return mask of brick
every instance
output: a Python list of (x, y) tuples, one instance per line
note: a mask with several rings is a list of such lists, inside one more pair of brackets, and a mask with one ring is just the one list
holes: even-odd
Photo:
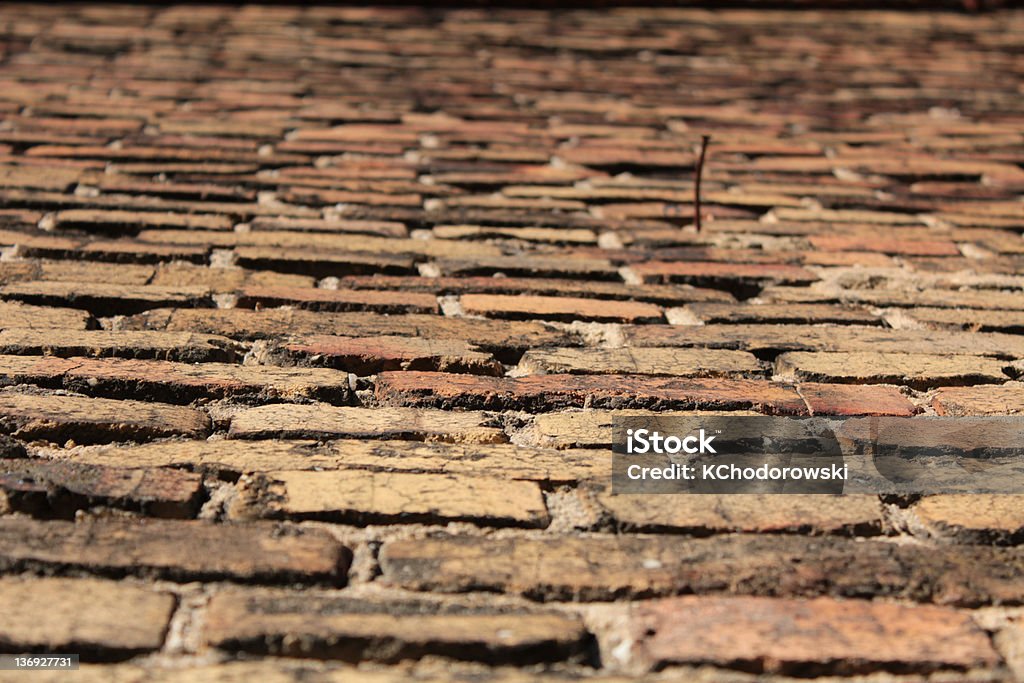
[(1012, 334), (1019, 334), (1024, 333), (1024, 311), (1019, 311), (929, 308), (922, 307), (909, 309), (906, 314), (911, 318), (934, 328), (960, 328), (971, 331), (990, 332), (1002, 332)]
[(200, 399), (236, 398), (244, 400), (289, 400), (318, 399), (346, 404), (352, 397), (347, 374), (330, 369), (286, 368), (266, 366), (207, 363), (191, 364), (166, 361), (110, 358), (68, 358), (11, 356), (0, 356), (0, 371), (6, 383), (28, 383), (93, 395), (134, 398), (169, 403), (187, 403)]
[(191, 516), (197, 511), (203, 490), (201, 476), (189, 472), (162, 469), (146, 470), (83, 465), (73, 462), (20, 458), (12, 460), (0, 460), (0, 487), (5, 493), (10, 509), (36, 515), (71, 517), (76, 510), (95, 504), (138, 510), (153, 516), (182, 518)]
[(471, 345), (455, 340), (435, 340), (416, 337), (387, 336), (371, 337), (352, 337), (321, 335), (312, 335), (285, 341), (273, 346), (267, 354), (275, 362), (285, 365), (324, 366), (348, 371), (358, 375), (371, 375), (382, 371), (405, 370), (421, 370), (489, 375), (501, 375), (504, 371), (502, 365), (489, 354), (475, 350)]
[(337, 233), (351, 233), (403, 238), (407, 235), (407, 229), (403, 223), (391, 221), (374, 221), (340, 220), (263, 216), (252, 219), (251, 228), (258, 231), (263, 230), (277, 231), (284, 230)]
[(240, 345), (225, 337), (184, 332), (77, 330), (62, 330), (58, 337), (50, 329), (15, 329), (0, 331), (0, 354), (15, 355), (42, 355), (64, 357), (81, 356), (114, 357), (171, 360), (189, 363), (235, 361), (242, 349)]
[(522, 664), (564, 660), (579, 662), (588, 658), (592, 638), (578, 618), (550, 611), (526, 611), (522, 609), (493, 610), (467, 604), (443, 603), (426, 598), (409, 598), (387, 601), (320, 593), (262, 589), (234, 590), (217, 593), (210, 602), (204, 638), (208, 645), (227, 650), (240, 650), (258, 654), (339, 659), (352, 662), (369, 661), (390, 662), (432, 656), (492, 663)]
[[(47, 652), (64, 653), (74, 651), (86, 661), (98, 659), (124, 659), (137, 654), (158, 650), (163, 644), (176, 603), (173, 594), (118, 582), (90, 578), (78, 579), (21, 577), (2, 577), (0, 581), (0, 608), (6, 616), (0, 630), (0, 638), (9, 652)], [(46, 609), (28, 610), (25, 605), (47, 605)]]
[(239, 412), (232, 418), (228, 438), (256, 439), (275, 438), (357, 438), (476, 443), (499, 443), (507, 440), (502, 430), (488, 425), (490, 421), (485, 414), (466, 412), (451, 412), (405, 408), (378, 408), (332, 407), (319, 404), (307, 405), (271, 405), (252, 408)]
[(99, 443), (122, 440), (143, 441), (175, 435), (204, 438), (210, 430), (209, 419), (205, 414), (185, 407), (73, 396), (0, 393), (0, 432), (25, 440), (45, 439), (56, 442), (72, 440), (78, 443)]
[[(144, 468), (171, 467), (228, 475), (277, 471), (341, 471), (404, 472), (465, 475), (540, 482), (545, 485), (570, 484), (609, 477), (611, 470), (606, 451), (586, 450), (560, 451), (507, 444), (466, 444), (437, 442), (340, 440), (318, 443), (306, 441), (262, 441), (257, 444), (240, 440), (165, 441), (131, 446), (108, 446), (84, 449), (65, 455), (76, 463), (113, 467)], [(24, 450), (17, 441), (10, 440), (11, 451), (0, 451), (6, 458), (24, 457)]]
[(804, 382), (797, 387), (813, 415), (880, 415), (909, 417), (918, 413), (920, 409), (915, 405), (895, 387), (891, 386), (826, 384)]
[[(529, 278), (558, 278), (619, 281), (620, 277), (617, 268), (607, 259), (573, 258), (562, 258), (555, 256), (533, 255), (529, 256), (521, 255), (512, 256), (486, 255), (470, 258), (453, 253), (447, 254), (437, 254), (436, 265), (442, 275), (465, 277), (470, 276), (492, 276), (500, 273), (508, 277)], [(462, 243), (445, 240), (436, 242), (441, 245)]]
[(238, 305), (244, 307), (294, 305), (313, 310), (338, 311), (354, 311), (363, 310), (384, 313), (434, 313), (440, 310), (435, 296), (420, 293), (380, 292), (364, 290), (353, 291), (312, 288), (260, 287), (250, 286), (239, 292)]
[(925, 536), (962, 543), (978, 543), (1008, 545), (1018, 545), (1024, 538), (1024, 516), (1021, 505), (1024, 496), (1016, 495), (951, 494), (925, 497), (911, 508), (912, 520), (912, 530), (922, 532)]
[(493, 591), (520, 594), (537, 601), (598, 601), (686, 594), (716, 594), (794, 597), (887, 597), (957, 606), (1021, 602), (1016, 575), (1024, 561), (1019, 549), (978, 546), (928, 547), (828, 536), (733, 534), (694, 539), (681, 536), (629, 535), (610, 535), (500, 538), (443, 535), (424, 539), (396, 540), (385, 544), (380, 555), (383, 583), (408, 589), (440, 592)]
[(164, 287), (205, 287), (214, 292), (232, 293), (249, 285), (276, 287), (315, 287), (315, 278), (308, 276), (273, 272), (248, 270), (241, 268), (223, 268), (180, 262), (172, 262), (159, 265), (148, 280), (148, 284)]
[(851, 494), (842, 496), (730, 494), (722, 495), (645, 495), (626, 494), (610, 495), (606, 493), (599, 496), (600, 505), (607, 510), (618, 526), (625, 530), (647, 532), (679, 532), (701, 535), (728, 532), (780, 532), (851, 535), (871, 535), (879, 533), (883, 527), (881, 506), (876, 496)]
[(495, 318), (521, 319), (539, 319), (561, 321), (586, 320), (596, 322), (662, 322), (664, 318), (660, 308), (652, 304), (637, 302), (607, 301), (565, 297), (517, 296), (467, 294), (460, 297), (460, 303), (464, 312)]
[(28, 569), (59, 570), (86, 570), (97, 573), (161, 578), (174, 581), (321, 582), (343, 584), (352, 554), (325, 532), (274, 523), (216, 524), (200, 521), (146, 519), (88, 518), (77, 522), (41, 521), (17, 517), (0, 518), (0, 564), (6, 572)]
[[(809, 601), (772, 599), (685, 596), (636, 606), (631, 611), (633, 630), (637, 638), (637, 656), (656, 668), (676, 664), (713, 664), (775, 674), (846, 675), (891, 670), (925, 673), (945, 669), (959, 670), (996, 666), (1001, 661), (985, 633), (973, 622), (969, 614), (945, 608), (926, 606), (910, 607), (899, 605), (821, 598)], [(688, 615), (685, 624), (677, 619), (680, 612)]]
[(858, 251), (879, 252), (887, 254), (914, 256), (960, 256), (960, 251), (952, 241), (944, 240), (904, 240), (884, 237), (879, 235), (852, 236), (834, 235), (813, 235), (808, 239), (814, 248), (826, 251)]
[(145, 228), (166, 227), (223, 230), (230, 230), (233, 226), (232, 221), (227, 216), (215, 215), (120, 211), (108, 211), (84, 209), (73, 209), (58, 212), (55, 217), (57, 227), (62, 230), (71, 230), (75, 229), (93, 231), (124, 233), (136, 233)]
[(402, 336), (464, 341), (495, 355), (506, 362), (517, 362), (523, 350), (536, 346), (552, 345), (567, 346), (578, 342), (578, 338), (568, 332), (537, 322), (471, 319), (412, 314), (392, 316), (363, 312), (336, 313), (273, 309), (257, 311), (240, 309), (212, 310), (167, 309), (138, 316), (132, 323), (137, 328), (176, 331), (193, 331), (247, 340), (278, 337), (283, 329), (294, 335), (334, 335), (341, 331), (353, 337)]
[(799, 266), (779, 264), (756, 264), (666, 261), (650, 261), (631, 266), (632, 270), (645, 282), (680, 282), (695, 285), (729, 290), (735, 288), (762, 287), (767, 284), (792, 285), (808, 285), (820, 279), (812, 272)]
[(486, 477), (450, 474), (350, 471), (294, 472), (281, 471), (252, 476), (240, 484), (239, 496), (232, 505), (231, 514), (234, 518), (280, 518), (319, 519), (359, 524), (429, 523), (442, 524), (454, 521), (469, 521), (484, 526), (510, 526), (543, 527), (550, 521), (540, 488), (535, 483)]
[(85, 282), (141, 286), (149, 283), (154, 276), (155, 270), (152, 266), (126, 263), (108, 263), (89, 261), (70, 261), (66, 260), (54, 261), (40, 260), (39, 264), (41, 272), (37, 279), (55, 281)]
[(460, 225), (443, 225), (433, 227), (432, 232), (437, 239), (470, 239), (503, 238), (539, 242), (562, 244), (596, 244), (597, 236), (593, 231), (584, 229), (532, 228), (525, 228), (490, 226)]
[(377, 276), (351, 276), (342, 278), (339, 283), (340, 288), (359, 289), (392, 289), (406, 291), (425, 291), (437, 294), (526, 294), (544, 296), (564, 296), (612, 300), (631, 300), (666, 305), (675, 305), (696, 301), (709, 301), (726, 302), (735, 300), (728, 293), (717, 290), (696, 288), (683, 285), (630, 285), (614, 282), (549, 278), (489, 277), (480, 276), (427, 278), (426, 277)]
[(57, 168), (36, 168), (32, 167), (0, 165), (0, 187), (10, 187), (42, 190), (65, 191), (77, 183), (81, 173), (73, 169)]
[(89, 328), (91, 317), (87, 312), (65, 308), (59, 308), (29, 305), (18, 302), (8, 302), (0, 301), (0, 329), (69, 330), (85, 330)]
[(881, 325), (882, 321), (880, 316), (860, 307), (851, 307), (815, 304), (770, 304), (748, 305), (712, 304), (701, 303), (688, 305), (685, 310), (693, 314), (697, 319), (706, 324), (840, 324)]
[(208, 289), (201, 287), (180, 287), (174, 288), (151, 286), (131, 286), (97, 283), (55, 282), (29, 282), (11, 284), (0, 287), (0, 298), (7, 300), (46, 306), (61, 306), (82, 309), (97, 315), (123, 314), (128, 315), (154, 308), (175, 306), (188, 307), (212, 307), (213, 303)]
[(792, 375), (801, 380), (864, 384), (899, 384), (921, 389), (926, 389), (944, 385), (999, 383), (1009, 380), (1009, 376), (1003, 369), (1009, 366), (1002, 361), (976, 357), (901, 353), (867, 353), (790, 352), (782, 355), (775, 361), (778, 374)]
[(753, 355), (740, 351), (712, 349), (649, 348), (617, 348), (613, 349), (567, 348), (533, 349), (526, 352), (520, 362), (517, 371), (522, 374), (627, 374), (693, 377), (734, 376), (764, 376), (764, 370)]
[(375, 394), (382, 404), (466, 409), (547, 411), (570, 407), (642, 408), (658, 410), (707, 409), (737, 410), (751, 408), (774, 414), (806, 414), (806, 407), (792, 388), (766, 381), (739, 379), (696, 378), (692, 379), (656, 378), (640, 375), (541, 375), (513, 378), (499, 378), (419, 372), (386, 372), (378, 375)]
[(784, 351), (859, 352), (926, 354), (940, 355), (945, 354), (987, 356), (999, 358), (1015, 358), (1024, 356), (1024, 339), (1017, 335), (990, 333), (945, 332), (940, 336), (929, 330), (898, 330), (873, 327), (845, 326), (838, 335), (835, 328), (810, 325), (714, 325), (696, 326), (644, 325), (622, 328), (626, 343), (631, 346), (689, 346), (742, 349), (755, 354)]
[(942, 387), (936, 393), (931, 404), (939, 415), (961, 416), (970, 415), (1015, 415), (1024, 414), (1024, 384), (1017, 382), (1009, 382), (996, 386), (954, 387)]
[(358, 252), (333, 252), (310, 249), (285, 249), (274, 247), (238, 247), (235, 251), (238, 265), (246, 268), (263, 269), (321, 277), (332, 277), (371, 273), (392, 274), (416, 273), (413, 258)]

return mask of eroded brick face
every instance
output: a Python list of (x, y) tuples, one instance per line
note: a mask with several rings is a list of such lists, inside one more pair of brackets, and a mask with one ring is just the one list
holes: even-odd
[[(627, 416), (900, 416), (1024, 416), (1024, 70), (1020, 49), (1024, 15), (1014, 2), (813, 2), (680, 5), (541, 3), (532, 8), (301, 4), (4, 4), (0, 19), (0, 652), (81, 653), (84, 668), (40, 680), (198, 682), (599, 681), (998, 681), (1024, 679), (1024, 523), (1020, 495), (617, 495), (610, 489), (612, 420)], [(695, 172), (702, 135), (711, 135), (696, 201)]]

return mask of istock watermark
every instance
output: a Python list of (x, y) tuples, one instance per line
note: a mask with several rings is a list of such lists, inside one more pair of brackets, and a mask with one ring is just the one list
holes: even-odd
[(980, 417), (968, 418), (822, 417), (800, 418), (763, 416), (613, 417), (612, 493), (828, 493), (923, 494), (946, 493), (1024, 493), (1024, 417)]

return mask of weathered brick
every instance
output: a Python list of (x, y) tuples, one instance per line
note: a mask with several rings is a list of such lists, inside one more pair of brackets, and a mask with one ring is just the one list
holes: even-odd
[(543, 527), (550, 521), (540, 488), (533, 482), (511, 481), (485, 476), (466, 476), (453, 474), (395, 473), (350, 470), (329, 472), (299, 472), (279, 471), (253, 476), (242, 482), (239, 495), (230, 511), (234, 518), (275, 518), (324, 519), (358, 524), (414, 522), (442, 524), (453, 521), (470, 521), (485, 526), (512, 526)]
[(882, 325), (881, 317), (862, 308), (814, 304), (770, 304), (750, 305), (702, 304), (687, 305), (686, 310), (705, 324), (744, 324), (748, 323), (767, 324), (821, 324), (826, 323), (837, 324)]
[[(483, 255), (471, 258), (454, 253), (446, 254), (437, 254), (436, 264), (442, 274), (450, 276), (492, 276), (498, 274), (510, 277), (531, 278), (566, 278), (619, 281), (620, 277), (617, 269), (609, 260), (600, 258), (567, 258), (555, 256), (533, 255), (504, 256), (499, 254), (491, 255)], [(439, 241), (438, 245), (463, 244), (446, 240)]]
[(907, 310), (908, 317), (932, 327), (939, 328), (949, 327), (982, 332), (1003, 332), (1013, 334), (1018, 334), (1024, 333), (1024, 311), (926, 308), (922, 307)]
[(239, 292), (238, 305), (244, 307), (293, 305), (313, 310), (336, 311), (373, 311), (383, 313), (435, 313), (440, 311), (436, 297), (428, 294), (419, 293), (381, 292), (366, 290), (339, 290), (315, 288), (261, 287), (250, 286)]
[(540, 375), (512, 378), (500, 378), (420, 372), (387, 372), (379, 374), (376, 385), (376, 396), (383, 404), (494, 410), (524, 410), (547, 411), (570, 407), (646, 408), (659, 410), (711, 408), (729, 410), (752, 408), (779, 414), (806, 414), (806, 406), (791, 387), (760, 380), (704, 378), (683, 379), (661, 378), (639, 375)]
[(248, 286), (287, 287), (315, 287), (315, 278), (308, 276), (273, 272), (248, 270), (241, 268), (222, 268), (181, 262), (161, 263), (151, 277), (148, 284), (164, 287), (205, 287), (215, 292), (230, 293)]
[(416, 272), (413, 258), (358, 252), (335, 252), (312, 249), (284, 249), (277, 247), (237, 247), (235, 251), (238, 265), (246, 268), (261, 269), (323, 277), (379, 273), (384, 274), (406, 274)]
[(721, 289), (739, 289), (745, 292), (751, 287), (761, 287), (767, 284), (807, 285), (820, 279), (812, 272), (799, 266), (779, 264), (756, 264), (666, 261), (650, 261), (631, 266), (632, 270), (645, 282), (678, 282)]
[(911, 508), (914, 529), (922, 531), (925, 535), (941, 539), (951, 539), (957, 542), (978, 543), (1019, 544), (1024, 538), (1024, 495), (988, 495), (956, 494), (930, 496), (923, 499)]
[(631, 323), (664, 321), (662, 310), (656, 305), (639, 302), (611, 301), (568, 297), (516, 296), (475, 294), (461, 295), (460, 301), (464, 313), (482, 315), (489, 317), (525, 320), (536, 319), (562, 321), (585, 320), (597, 322), (622, 322)]
[(901, 393), (897, 387), (881, 385), (861, 385), (823, 384), (806, 382), (798, 385), (798, 389), (813, 415), (873, 415), (912, 416), (921, 410)]
[(536, 600), (608, 600), (693, 593), (780, 596), (892, 597), (916, 601), (969, 606), (994, 603), (1017, 604), (1021, 603), (1017, 575), (1024, 563), (1021, 549), (978, 546), (948, 546), (936, 548), (833, 536), (767, 535), (749, 534), (695, 539), (678, 536), (610, 535), (579, 537), (512, 538), (449, 536), (387, 542), (379, 555), (385, 583), (409, 589), (446, 592), (497, 591), (520, 594)]
[(19, 458), (0, 460), (0, 487), (6, 494), (8, 504), (11, 509), (41, 516), (70, 516), (77, 510), (96, 504), (140, 510), (147, 514), (160, 517), (189, 517), (197, 510), (203, 490), (201, 476), (188, 472), (165, 469), (148, 470), (86, 465), (70, 461)]
[(898, 384), (923, 389), (946, 385), (1001, 383), (1011, 378), (1004, 369), (1010, 367), (1004, 362), (986, 358), (962, 356), (948, 356), (929, 354), (862, 352), (850, 353), (808, 352), (791, 352), (780, 355), (776, 361), (776, 371), (782, 375), (791, 375), (801, 380), (864, 384)]
[(78, 356), (90, 356), (136, 358), (149, 358), (187, 362), (234, 361), (241, 350), (240, 345), (224, 337), (183, 332), (129, 331), (116, 331), (96, 330), (92, 331), (62, 330), (59, 336), (55, 336), (52, 330), (37, 329), (6, 329), (0, 333), (0, 354), (17, 355), (41, 355), (65, 357)]
[(660, 375), (692, 377), (731, 376), (763, 376), (765, 372), (754, 356), (746, 352), (720, 349), (648, 348), (617, 348), (613, 349), (569, 348), (534, 349), (526, 352), (520, 362), (518, 372), (525, 374), (619, 374)]
[[(1000, 659), (984, 631), (973, 622), (969, 614), (941, 607), (900, 605), (820, 598), (808, 601), (753, 598), (687, 596), (633, 606), (631, 613), (637, 655), (655, 668), (676, 664), (711, 664), (761, 672), (804, 675), (859, 674), (875, 671), (925, 672), (947, 669), (958, 670), (998, 666)], [(687, 615), (685, 622), (679, 620), (680, 613)]]
[(23, 330), (29, 329), (48, 330), (86, 330), (90, 327), (91, 317), (87, 312), (64, 308), (57, 308), (45, 306), (34, 306), (17, 302), (10, 302), (0, 301), (0, 329), (8, 329), (17, 328)]
[(229, 217), (220, 215), (182, 214), (153, 212), (109, 211), (82, 209), (59, 211), (55, 217), (58, 229), (77, 229), (124, 233), (135, 233), (143, 228), (166, 227), (180, 227), (201, 229), (231, 230), (232, 222)]
[(44, 190), (65, 191), (78, 182), (82, 174), (78, 170), (56, 167), (46, 168), (1, 165), (0, 170), (0, 187), (11, 187)]
[(558, 613), (514, 609), (494, 610), (472, 605), (417, 598), (386, 601), (311, 592), (292, 592), (280, 590), (234, 590), (217, 593), (210, 602), (204, 638), (211, 647), (274, 655), (339, 659), (353, 662), (370, 661), (391, 662), (433, 655), (455, 659), (518, 664), (566, 660), (579, 662), (588, 659), (592, 638), (579, 619)]
[(844, 326), (839, 334), (833, 327), (808, 325), (715, 325), (693, 326), (665, 325), (644, 325), (623, 328), (624, 337), (630, 346), (693, 346), (742, 349), (756, 354), (783, 351), (806, 351), (975, 355), (1002, 358), (1024, 358), (1024, 336), (992, 333), (944, 332), (941, 336), (930, 330), (898, 330), (874, 327)]
[(189, 364), (166, 361), (111, 358), (71, 358), (16, 356), (0, 356), (0, 371), (6, 383), (29, 383), (54, 388), (63, 388), (81, 393), (115, 397), (127, 397), (171, 403), (188, 403), (195, 400), (231, 397), (254, 400), (277, 400), (318, 399), (336, 403), (348, 403), (352, 396), (347, 373), (328, 369), (294, 368), (216, 363)]
[(221, 335), (238, 339), (257, 339), (278, 337), (284, 329), (294, 335), (334, 335), (342, 332), (352, 337), (393, 336), (418, 337), (429, 339), (457, 340), (475, 345), (506, 362), (517, 362), (523, 350), (537, 346), (569, 346), (580, 342), (575, 335), (538, 322), (469, 319), (415, 314), (392, 316), (364, 312), (334, 313), (276, 309), (257, 311), (240, 309), (212, 310), (165, 309), (137, 316), (125, 326), (134, 329), (148, 329), (198, 332)]
[[(83, 660), (108, 659), (124, 659), (137, 654), (161, 649), (176, 602), (172, 594), (123, 583), (89, 578), (80, 579), (20, 577), (2, 577), (0, 581), (0, 609), (6, 615), (0, 628), (0, 637), (6, 650), (16, 652), (77, 652)], [(31, 605), (46, 605), (46, 609), (26, 609)]]
[(865, 535), (878, 533), (882, 528), (882, 508), (876, 496), (855, 494), (838, 496), (749, 494), (703, 495), (648, 495), (603, 493), (598, 499), (617, 524), (625, 529), (649, 532), (683, 532), (700, 535), (725, 532), (780, 532), (852, 534)]
[(869, 234), (864, 236), (852, 235), (813, 235), (808, 239), (814, 248), (826, 251), (859, 251), (880, 252), (888, 254), (918, 256), (960, 256), (960, 251), (951, 240), (917, 240), (890, 238), (881, 235)]
[(228, 580), (247, 582), (274, 582), (287, 581), (343, 583), (352, 554), (325, 532), (274, 523), (216, 524), (200, 521), (141, 519), (105, 519), (87, 518), (78, 522), (40, 521), (18, 517), (0, 517), (0, 564), (6, 572), (30, 569), (57, 571), (84, 569), (96, 573), (164, 578), (175, 581)]
[(133, 314), (150, 309), (175, 306), (184, 307), (213, 307), (213, 302), (206, 287), (186, 287), (130, 286), (98, 283), (52, 282), (38, 282), (14, 283), (0, 287), (0, 298), (8, 300), (46, 306), (60, 306), (83, 309), (96, 315)]
[(1024, 384), (1017, 382), (1009, 382), (996, 386), (952, 387), (939, 388), (934, 397), (932, 403), (938, 414), (955, 416), (974, 415), (1015, 415), (1024, 414)]
[(195, 438), (204, 437), (210, 432), (210, 422), (206, 414), (182, 406), (59, 395), (0, 393), (0, 431), (24, 440), (45, 439), (56, 442), (72, 440), (78, 443), (99, 443), (123, 440), (143, 441), (174, 435), (183, 435)]
[[(487, 425), (492, 421), (486, 414), (405, 408), (378, 408), (334, 407), (321, 404), (307, 405), (272, 405), (256, 407), (242, 411), (232, 417), (228, 437), (233, 438), (254, 439), (277, 438), (365, 438), (476, 443), (499, 443), (507, 440), (501, 429)], [(458, 377), (445, 374), (444, 377)]]
[(270, 357), (281, 364), (320, 365), (344, 370), (360, 375), (368, 375), (383, 371), (400, 370), (422, 370), (491, 375), (503, 375), (503, 366), (489, 354), (473, 349), (471, 345), (455, 340), (442, 340), (395, 336), (363, 337), (352, 337), (321, 335), (312, 335), (284, 341), (273, 346), (269, 352)]

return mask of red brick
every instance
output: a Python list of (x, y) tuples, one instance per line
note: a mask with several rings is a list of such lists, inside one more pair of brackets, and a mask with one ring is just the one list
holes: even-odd
[(960, 256), (960, 251), (952, 241), (940, 240), (905, 240), (889, 238), (877, 235), (866, 236), (812, 235), (809, 239), (814, 248), (826, 251), (858, 251), (879, 252), (887, 254), (918, 256)]
[(610, 301), (564, 297), (513, 296), (476, 294), (461, 295), (460, 301), (464, 313), (483, 315), (495, 318), (522, 319), (540, 319), (562, 321), (585, 320), (599, 322), (662, 322), (664, 318), (660, 308), (652, 304), (636, 302)]
[(690, 379), (660, 378), (638, 375), (539, 375), (515, 378), (454, 375), (426, 372), (385, 372), (378, 375), (375, 395), (383, 404), (446, 408), (547, 411), (571, 407), (646, 408), (661, 410), (721, 409), (732, 410), (752, 408), (773, 414), (806, 414), (807, 410), (803, 402), (791, 387), (766, 381), (738, 379)]
[(702, 262), (667, 262), (652, 261), (632, 266), (633, 271), (646, 282), (682, 282), (702, 286), (711, 286), (728, 289), (730, 283), (763, 285), (768, 284), (807, 285), (820, 279), (814, 273), (798, 266), (774, 264), (745, 264)]
[(674, 664), (710, 664), (770, 673), (816, 675), (832, 673), (846, 675), (888, 670), (928, 672), (945, 669), (959, 670), (996, 666), (1000, 661), (987, 636), (966, 613), (932, 606), (907, 607), (901, 605), (821, 598), (808, 601), (775, 599), (687, 596), (635, 606), (631, 609), (637, 655), (656, 668)]
[(20, 458), (0, 461), (0, 487), (6, 495), (7, 503), (10, 509), (36, 515), (69, 517), (77, 510), (96, 504), (140, 510), (149, 515), (161, 517), (190, 517), (197, 511), (203, 490), (201, 476), (185, 471), (166, 469), (143, 470), (79, 464), (75, 462)]
[(1010, 382), (997, 386), (949, 387), (939, 388), (931, 403), (939, 415), (961, 416), (974, 415), (1017, 415), (1024, 414), (1024, 384), (1017, 382)]
[(894, 386), (823, 384), (805, 382), (798, 385), (798, 389), (813, 415), (869, 415), (912, 416), (922, 410), (915, 405)]

